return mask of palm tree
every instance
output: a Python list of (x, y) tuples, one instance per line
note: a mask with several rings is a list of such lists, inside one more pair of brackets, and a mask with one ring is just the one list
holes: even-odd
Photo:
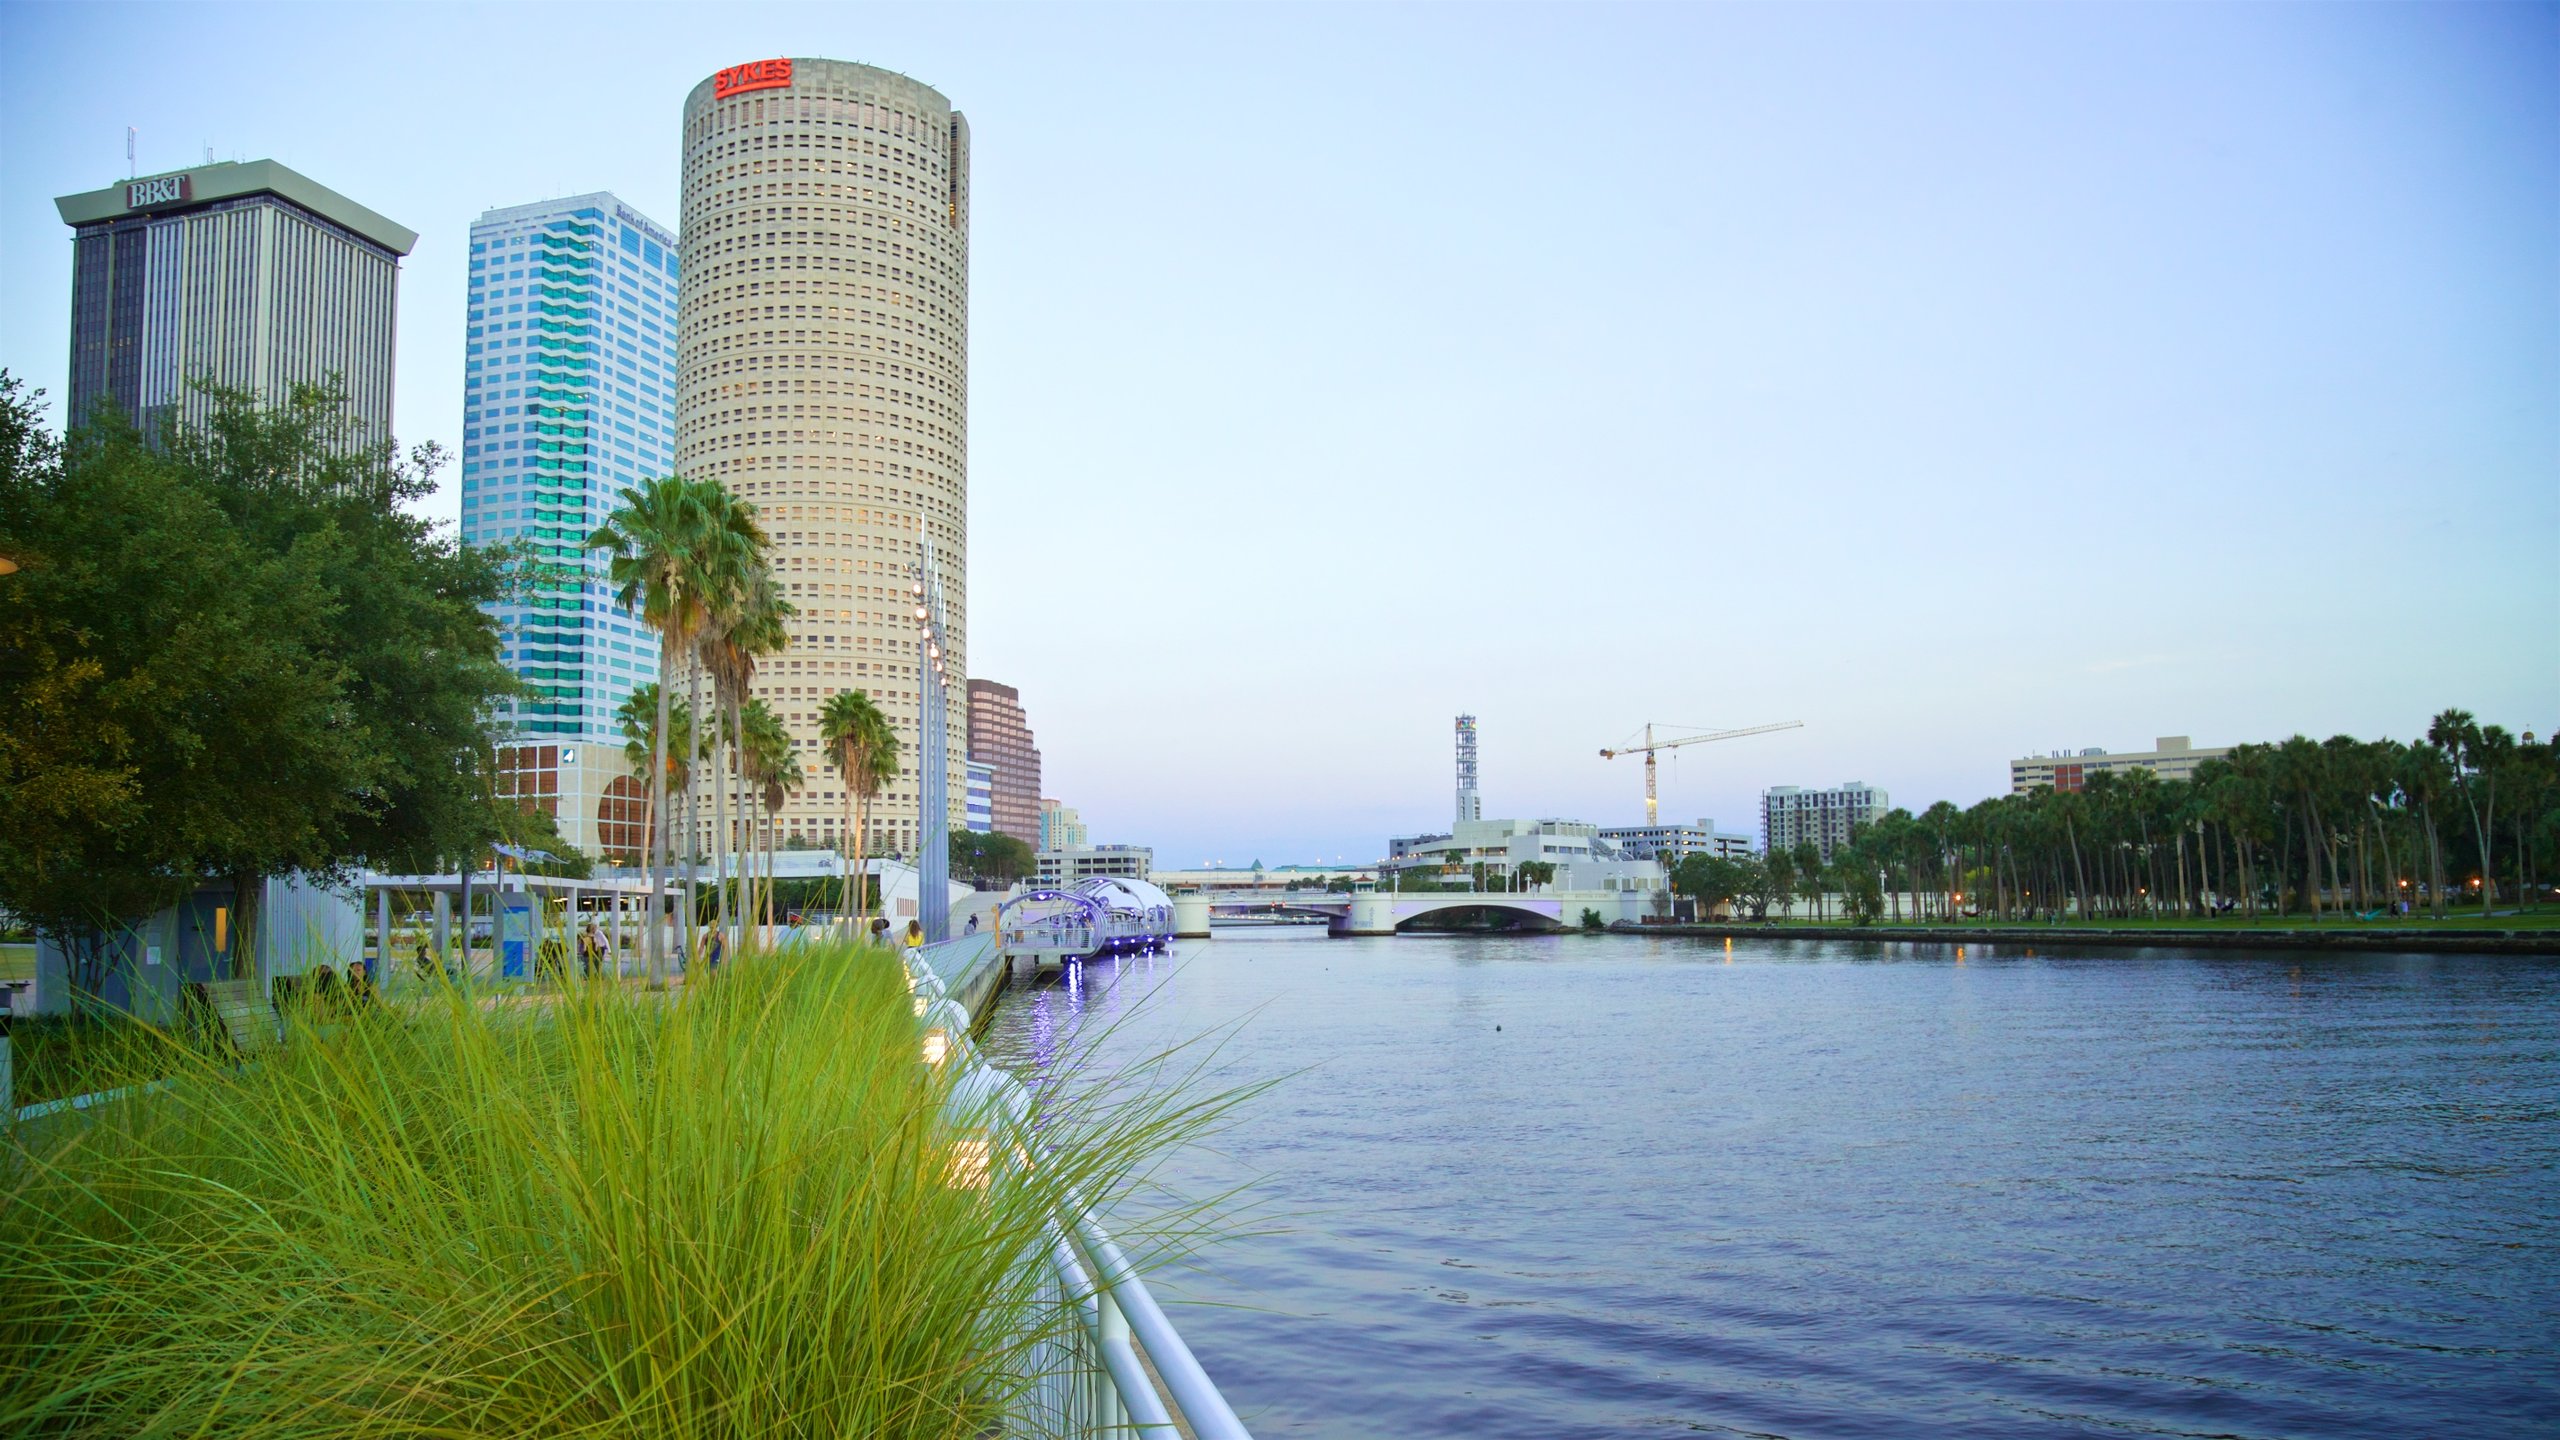
[(769, 925), (775, 848), (778, 837), (778, 816), (790, 794), (805, 786), (805, 778), (793, 740), (772, 711), (758, 703), (747, 708), (744, 745), (751, 762), (752, 771), (760, 787), (765, 811), (764, 892), (762, 923)]
[[(743, 746), (743, 708), (760, 656), (785, 650), (789, 643), (788, 619), (796, 611), (781, 595), (766, 554), (768, 542), (749, 514), (742, 531), (733, 520), (720, 527), (731, 539), (713, 558), (718, 566), (709, 621), (696, 646), (703, 668), (709, 672), (726, 723), (718, 732), (729, 744), (733, 765), (724, 771), (715, 753), (714, 832), (722, 838), (715, 859), (715, 883), (719, 892), (718, 923), (725, 933), (729, 923), (728, 855), (745, 851), (730, 833), (728, 797), (735, 783), (739, 832), (750, 831), (746, 802), (747, 766)], [(744, 945), (745, 909), (740, 906), (741, 949)]]
[(2329, 754), (2317, 743), (2298, 733), (2274, 748), (2273, 765), (2279, 788), (2294, 801), (2305, 849), (2306, 896), (2312, 919), (2318, 921), (2323, 911), (2323, 880), (2320, 863), (2326, 846), (2317, 794), (2328, 785)]
[(766, 881), (764, 894), (765, 924), (773, 924), (774, 871), (779, 842), (779, 813), (790, 796), (805, 788), (808, 779), (795, 749), (786, 741), (776, 764), (772, 766), (764, 798), (768, 812)]
[[(633, 779), (648, 782), (661, 757), (669, 773), (661, 777), (672, 784), (684, 784), (687, 769), (681, 757), (692, 750), (692, 715), (686, 707), (662, 708), (659, 684), (653, 681), (638, 685), (617, 710), (616, 717), (625, 740), (624, 755)], [(643, 852), (647, 851), (659, 825), (654, 798), (645, 814)], [(669, 741), (672, 748), (659, 744), (658, 718), (667, 715), (674, 732)]]
[[(741, 737), (750, 734), (746, 724), (743, 700), (760, 658), (785, 651), (790, 645), (789, 621), (798, 611), (784, 598), (770, 568), (760, 568), (743, 601), (732, 631), (739, 677), (731, 700), (732, 716)], [(737, 770), (741, 818), (745, 814), (748, 791), (746, 757), (742, 749)], [(788, 745), (788, 738), (777, 717), (767, 710), (762, 722)]]
[(1827, 919), (1827, 881), (1823, 856), (1818, 843), (1807, 841), (1793, 847), (1792, 860), (1799, 887), (1812, 903), (1816, 922)]
[(832, 695), (821, 712), (821, 736), (844, 785), (846, 828), (851, 840), (851, 856), (842, 911), (857, 923), (868, 898), (858, 907), (853, 888), (864, 866), (864, 832), (869, 802), (876, 797), (883, 785), (899, 773), (899, 743), (889, 719), (863, 691), (857, 690)]
[[(587, 540), (586, 549), (609, 551), (609, 575), (621, 608), (636, 612), (658, 636), (660, 681), (671, 680), (677, 661), (701, 626), (704, 608), (698, 560), (706, 521), (700, 486), (670, 475), (622, 491), (622, 503)], [(651, 869), (651, 924), (647, 943), (651, 985), (664, 984), (664, 957), (659, 926), (664, 909), (672, 827), (655, 821), (666, 812), (671, 696), (662, 682), (655, 695), (657, 721), (650, 731), (657, 754), (651, 769), (651, 806), (656, 851)]]
[[(691, 662), (688, 666), (689, 699), (697, 714), (702, 712), (702, 685), (707, 668), (700, 650), (705, 637), (717, 631), (735, 612), (738, 598), (750, 574), (763, 566), (769, 541), (753, 519), (752, 508), (742, 503), (715, 479), (692, 482), (697, 520), (687, 564), (689, 584), (698, 602), (692, 625), (684, 637)], [(686, 913), (693, 914), (696, 879), (694, 850), (687, 849)], [(687, 788), (687, 835), (699, 829), (699, 799)]]
[[(793, 743), (778, 715), (761, 698), (749, 699), (740, 710), (740, 758), (747, 787), (741, 796), (740, 822), (747, 832), (749, 853), (761, 860), (765, 853), (765, 816), (753, 814), (755, 799), (770, 790), (784, 772), (786, 759), (796, 768)], [(742, 916), (753, 917), (758, 908), (751, 894), (742, 904)], [(771, 886), (770, 865), (763, 870), (763, 884)]]

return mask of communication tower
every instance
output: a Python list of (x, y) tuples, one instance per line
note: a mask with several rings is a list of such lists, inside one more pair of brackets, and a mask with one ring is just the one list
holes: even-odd
[(1461, 823), (1481, 819), (1481, 804), (1478, 781), (1476, 717), (1463, 713), (1456, 718), (1456, 820)]

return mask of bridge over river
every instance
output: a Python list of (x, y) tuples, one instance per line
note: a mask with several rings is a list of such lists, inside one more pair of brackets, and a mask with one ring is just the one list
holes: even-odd
[(1648, 911), (1652, 893), (1638, 890), (1542, 890), (1519, 892), (1273, 892), (1265, 890), (1196, 891), (1172, 895), (1176, 935), (1189, 938), (1207, 937), (1216, 917), (1303, 915), (1322, 917), (1333, 936), (1391, 935), (1402, 932), (1428, 917), (1468, 912), (1495, 912), (1531, 929), (1564, 929), (1579, 926), (1584, 909), (1597, 911), (1603, 923), (1637, 919)]

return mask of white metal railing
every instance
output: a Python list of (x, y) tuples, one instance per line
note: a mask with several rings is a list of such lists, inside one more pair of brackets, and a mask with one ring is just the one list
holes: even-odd
[[(1070, 1319), (1033, 1351), (1033, 1381), (1018, 1419), (1039, 1432), (1148, 1440), (1176, 1440), (1186, 1432), (1200, 1440), (1250, 1440), (1249, 1432), (1174, 1328), (1143, 1280), (1080, 1197), (1051, 1222), (1048, 1252), (1038, 1281), (1041, 1305)], [(910, 985), (926, 1030), (926, 1053), (958, 1068), (950, 1096), (954, 1122), (985, 1152), (989, 1164), (1003, 1163), (1006, 1152), (1036, 1164), (1027, 1144), (1032, 1119), (1029, 1095), (1019, 1081), (981, 1056), (968, 1039), (969, 1019), (946, 995), (944, 981), (923, 951), (905, 952)]]

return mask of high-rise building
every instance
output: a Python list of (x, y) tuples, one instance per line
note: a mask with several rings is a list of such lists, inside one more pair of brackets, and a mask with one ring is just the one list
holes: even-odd
[[(819, 751), (817, 721), (824, 697), (840, 690), (867, 690), (899, 733), (903, 755), (918, 756), (926, 671), (913, 590), (929, 534), (943, 600), (946, 672), (966, 675), (968, 179), (967, 121), (934, 89), (882, 69), (824, 59), (779, 58), (732, 66), (701, 82), (683, 103), (682, 226), (684, 288), (679, 336), (677, 469), (721, 482), (751, 504), (774, 541), (786, 597), (796, 609), (789, 652), (761, 665), (754, 686), (801, 748), (810, 783), (785, 802), (781, 831), (836, 844), (844, 784)], [(870, 849), (915, 854), (920, 837), (919, 778), (911, 765), (870, 807)], [(943, 788), (950, 825), (963, 824), (966, 710), (949, 706), (943, 722)]]
[(399, 262), (416, 245), (416, 233), (274, 161), (211, 163), (56, 199), (58, 215), (75, 230), (68, 419), (77, 424), (104, 400), (145, 424), (171, 415), (198, 421), (209, 407), (195, 380), (279, 400), (300, 384), (335, 384), (347, 394), (351, 446), (383, 443), (392, 437), (394, 342)]
[(1054, 799), (1043, 798), (1040, 803), (1037, 850), (1043, 852), (1086, 848), (1089, 844), (1089, 834), (1077, 811)]
[(968, 759), (993, 766), (992, 814), (994, 830), (1037, 846), (1040, 832), (1041, 757), (1015, 687), (973, 678), (968, 685)]
[(1854, 780), (1829, 790), (1806, 790), (1791, 786), (1775, 787), (1763, 793), (1762, 853), (1790, 850), (1808, 842), (1817, 846), (1825, 862), (1852, 839), (1856, 830), (1881, 818), (1890, 807), (1889, 794), (1883, 790)]
[(978, 834), (994, 833), (993, 812), (994, 766), (971, 759), (965, 763), (966, 783), (965, 821), (967, 831)]
[(1461, 824), (1481, 819), (1481, 799), (1478, 787), (1476, 718), (1471, 715), (1458, 715), (1455, 723), (1456, 745), (1456, 789), (1455, 822)]
[(2014, 759), (2010, 763), (2013, 794), (2048, 786), (2065, 791), (2081, 791), (2090, 776), (2111, 771), (2148, 770), (2163, 780), (2191, 780), (2198, 764), (2230, 755), (2232, 747), (2195, 747), (2188, 736), (2158, 736), (2151, 751), (2114, 753), (2094, 748)]
[(606, 555), (582, 547), (624, 490), (672, 469), (677, 263), (675, 236), (610, 194), (598, 193), (488, 211), (471, 228), (466, 320), (460, 534), (470, 544), (530, 543), (539, 562), (524, 592), (496, 606), (506, 663), (534, 692), (507, 705), (500, 718), (520, 742), (498, 756), (499, 792), (551, 812), (565, 841), (613, 861), (634, 861), (645, 847), (646, 783), (629, 774), (616, 714), (635, 687), (657, 678), (657, 640), (637, 616), (614, 605)]

